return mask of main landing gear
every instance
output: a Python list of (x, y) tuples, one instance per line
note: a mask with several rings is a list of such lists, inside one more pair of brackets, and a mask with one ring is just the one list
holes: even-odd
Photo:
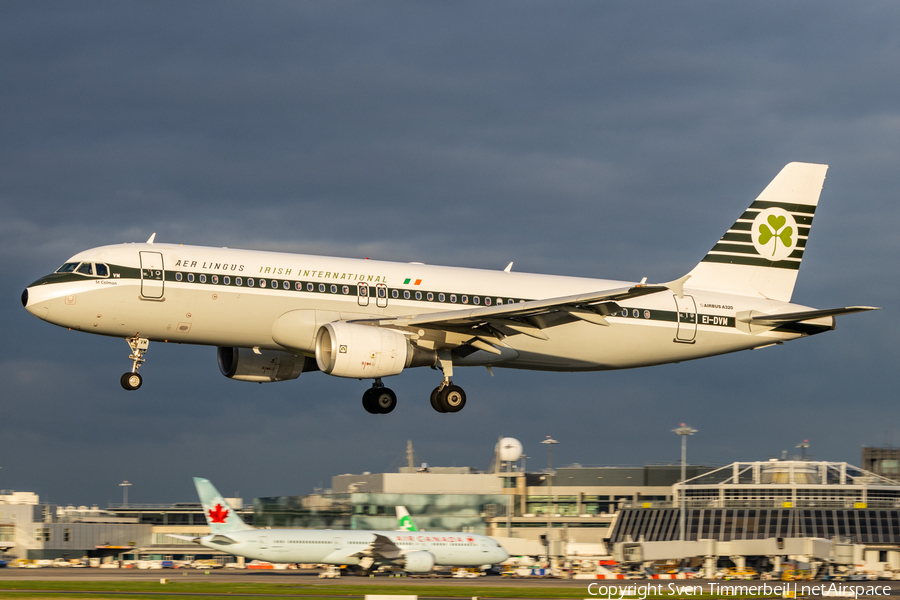
[(438, 412), (445, 413), (451, 413), (460, 411), (465, 407), (466, 401), (466, 395), (462, 388), (453, 384), (451, 380), (452, 374), (452, 361), (448, 353), (440, 353), (438, 363), (443, 373), (443, 380), (441, 384), (432, 391), (430, 399), (432, 408)]
[(377, 378), (370, 389), (365, 392), (362, 399), (363, 406), (366, 411), (372, 414), (386, 414), (392, 412), (396, 406), (397, 402), (395, 393), (384, 386), (380, 378)]
[[(440, 385), (431, 392), (430, 400), (432, 408), (436, 411), (442, 413), (453, 413), (458, 412), (466, 406), (466, 395), (462, 388), (453, 384), (451, 380), (452, 374), (452, 361), (449, 353), (440, 352), (438, 356), (438, 365), (443, 373), (443, 380)], [(362, 400), (364, 409), (371, 414), (386, 414), (392, 412), (396, 406), (397, 400), (395, 393), (384, 386), (380, 378), (376, 378), (371, 388), (364, 393)]]
[(139, 389), (142, 384), (142, 378), (138, 371), (141, 364), (146, 361), (144, 357), (149, 345), (149, 340), (145, 338), (134, 337), (125, 339), (133, 352), (129, 357), (133, 362), (132, 370), (122, 375), (120, 382), (123, 388), (130, 391)]

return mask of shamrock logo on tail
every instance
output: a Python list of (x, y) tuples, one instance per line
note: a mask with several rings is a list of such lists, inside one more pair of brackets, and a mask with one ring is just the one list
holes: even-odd
[(790, 247), (792, 243), (793, 228), (789, 226), (785, 227), (786, 219), (784, 216), (769, 215), (767, 219), (768, 224), (773, 228), (771, 229), (765, 224), (760, 224), (759, 235), (759, 243), (764, 246), (773, 238), (775, 238), (772, 255), (775, 256), (777, 249), (779, 239), (785, 247)]

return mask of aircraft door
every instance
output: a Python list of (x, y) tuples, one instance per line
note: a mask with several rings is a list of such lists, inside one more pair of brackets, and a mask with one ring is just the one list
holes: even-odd
[(388, 303), (388, 292), (386, 284), (380, 283), (376, 285), (376, 301), (377, 307), (382, 308), (386, 308)]
[(674, 294), (677, 319), (677, 326), (675, 342), (688, 343), (694, 343), (695, 341), (698, 320), (695, 299), (691, 296), (685, 295), (681, 298)]
[(268, 541), (267, 536), (262, 535), (258, 538), (259, 542), (258, 547), (262, 550), (268, 549)]
[(163, 299), (165, 274), (162, 254), (158, 252), (140, 251), (141, 273), (141, 296), (145, 298), (156, 299)]
[(365, 283), (359, 283), (357, 287), (358, 287), (358, 304), (361, 306), (368, 306), (369, 302), (369, 286)]

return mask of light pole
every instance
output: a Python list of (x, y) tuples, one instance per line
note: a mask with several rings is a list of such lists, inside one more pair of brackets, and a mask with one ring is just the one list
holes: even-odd
[(132, 484), (126, 480), (118, 485), (123, 488), (123, 508), (127, 508), (128, 502), (127, 497), (128, 499), (128, 489)]
[(681, 453), (681, 483), (679, 495), (680, 497), (680, 540), (685, 542), (685, 490), (684, 483), (686, 479), (686, 446), (687, 436), (692, 435), (698, 431), (688, 426), (682, 422), (680, 427), (672, 431), (681, 436), (682, 436)]
[(550, 554), (550, 543), (552, 535), (552, 504), (553, 496), (552, 479), (553, 475), (552, 464), (552, 446), (559, 443), (548, 435), (541, 443), (547, 445), (548, 451), (548, 516), (547, 526), (548, 530), (547, 535), (547, 541), (548, 545), (547, 549), (548, 561)]

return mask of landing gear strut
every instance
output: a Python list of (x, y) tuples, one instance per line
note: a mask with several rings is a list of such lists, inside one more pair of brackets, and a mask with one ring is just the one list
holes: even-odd
[(366, 411), (372, 414), (386, 414), (392, 412), (396, 406), (397, 402), (395, 393), (384, 386), (380, 378), (377, 377), (372, 387), (364, 393), (362, 400), (363, 406)]
[(452, 361), (448, 353), (445, 355), (440, 353), (438, 362), (443, 373), (443, 380), (441, 384), (431, 392), (431, 402), (432, 408), (438, 412), (445, 413), (449, 413), (457, 412), (463, 409), (466, 403), (466, 395), (462, 388), (453, 384), (450, 378), (452, 377)]
[(130, 391), (139, 389), (142, 384), (142, 378), (138, 371), (141, 364), (146, 361), (144, 357), (149, 345), (149, 340), (145, 338), (141, 338), (136, 336), (136, 337), (126, 339), (133, 353), (128, 357), (133, 361), (132, 370), (122, 375), (120, 382), (123, 388)]

